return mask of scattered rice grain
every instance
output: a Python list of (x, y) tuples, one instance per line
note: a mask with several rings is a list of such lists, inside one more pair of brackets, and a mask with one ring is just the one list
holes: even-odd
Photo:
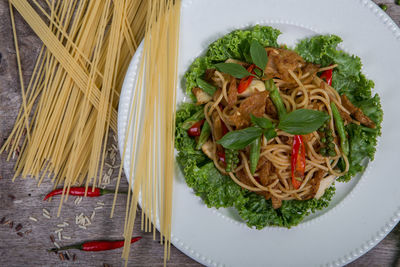
[(87, 229), (86, 226), (79, 225), (79, 228), (86, 229)]
[(50, 213), (47, 209), (43, 208), (42, 211), (47, 214), (50, 215)]
[(48, 215), (49, 214), (44, 213), (42, 214), (45, 218), (50, 219), (52, 218)]
[(60, 229), (55, 230), (55, 233), (58, 233), (64, 230), (62, 228), (58, 228)]
[(113, 170), (111, 167), (107, 172), (107, 174), (111, 176), (113, 174)]
[(22, 200), (18, 200), (14, 201), (15, 204), (19, 204), (23, 202)]
[(106, 162), (105, 165), (106, 166), (111, 168), (112, 166), (112, 165)]
[(92, 222), (95, 216), (95, 212), (94, 209), (90, 218), (92, 220)]
[(39, 221), (34, 217), (30, 216), (29, 219), (36, 222)]
[(103, 206), (105, 205), (103, 202), (99, 201), (98, 200), (97, 204)]
[(118, 149), (115, 144), (112, 144), (112, 147), (116, 152)]
[(68, 236), (63, 236), (63, 239), (70, 240), (72, 238)]
[(113, 138), (115, 142), (118, 142), (117, 137), (116, 135), (113, 135)]
[(53, 242), (54, 246), (59, 249), (61, 248), (59, 244), (57, 242)]
[(98, 206), (94, 208), (96, 209), (94, 210), (102, 209), (104, 207), (100, 206)]
[(62, 241), (62, 237), (61, 232), (58, 232), (58, 240), (61, 241)]

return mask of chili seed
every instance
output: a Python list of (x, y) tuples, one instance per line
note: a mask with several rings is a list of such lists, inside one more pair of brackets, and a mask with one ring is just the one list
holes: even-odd
[(4, 217), (0, 220), (0, 224), (4, 224), (6, 217)]
[(16, 231), (20, 231), (23, 227), (22, 224), (18, 224), (15, 229)]
[(62, 262), (65, 258), (64, 259), (64, 254), (63, 253), (59, 253), (59, 257)]
[(23, 237), (23, 233), (22, 232), (18, 232), (17, 235), (21, 237)]
[(55, 242), (55, 238), (54, 235), (51, 235), (49, 236), (51, 241), (52, 242), (54, 243)]

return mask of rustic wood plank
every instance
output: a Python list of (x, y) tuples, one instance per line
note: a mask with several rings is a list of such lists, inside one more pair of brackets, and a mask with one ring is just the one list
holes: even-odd
[[(84, 230), (75, 225), (75, 216), (82, 213), (90, 217), (96, 205), (97, 200), (83, 199), (79, 205), (75, 205), (73, 196), (64, 205), (61, 217), (56, 217), (58, 202), (56, 198), (50, 202), (43, 202), (42, 198), (52, 187), (51, 182), (45, 181), (38, 189), (36, 181), (29, 179), (18, 179), (12, 184), (14, 160), (7, 162), (4, 153), (0, 158), (0, 221), (4, 216), (6, 221), (13, 221), (13, 226), (12, 230), (9, 224), (0, 226), (0, 266), (101, 266), (105, 263), (114, 266), (121, 266), (121, 250), (93, 253), (69, 250), (70, 255), (76, 254), (76, 261), (61, 261), (58, 255), (45, 251), (53, 246), (49, 237), (52, 233), (57, 239), (57, 235), (53, 232), (58, 229), (57, 225), (65, 222), (69, 223), (62, 232), (64, 236), (70, 236), (71, 240), (55, 241), (64, 245), (85, 240), (105, 238), (110, 239), (117, 239), (122, 238), (125, 212), (126, 196), (122, 195), (118, 198), (114, 218), (109, 218), (112, 200), (112, 194), (97, 199), (105, 203), (104, 208), (97, 210), (93, 223)], [(12, 39), (11, 25), (7, 0), (1, 0), (0, 6), (0, 145), (4, 140), (10, 133), (21, 102), (14, 47)], [(400, 266), (400, 224), (381, 242), (372, 250), (347, 266)], [(163, 247), (152, 239), (152, 234), (140, 232), (139, 212), (133, 235), (143, 235), (143, 239), (133, 246), (130, 258), (130, 266), (163, 266)], [(20, 16), (16, 13), (16, 22), (21, 50), (21, 57), (25, 81), (26, 83), (32, 72), (36, 57), (41, 46), (40, 41), (28, 26), (23, 21)], [(171, 257), (168, 266), (201, 266), (172, 246)], [(387, 4), (388, 8), (387, 12), (398, 25), (400, 22), (400, 6), (395, 5), (392, 1), (385, 0), (374, 2)], [(122, 177), (121, 191), (126, 191), (128, 186), (124, 177)], [(42, 214), (43, 207), (50, 212), (51, 219), (45, 218)], [(22, 237), (18, 235), (15, 229), (18, 224), (22, 224)], [(110, 188), (113, 188), (117, 174), (113, 172)], [(37, 218), (37, 222), (30, 220), (30, 216)], [(114, 142), (110, 136), (109, 147)]]

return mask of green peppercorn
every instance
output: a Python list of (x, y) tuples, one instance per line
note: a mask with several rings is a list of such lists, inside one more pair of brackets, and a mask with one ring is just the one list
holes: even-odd
[(332, 135), (331, 135), (327, 137), (327, 140), (328, 142), (332, 142), (334, 139)]
[(329, 143), (328, 146), (329, 149), (334, 149), (335, 146), (334, 143)]
[(332, 137), (332, 131), (329, 131), (325, 132), (325, 134), (327, 138), (328, 139), (331, 135)]
[(329, 156), (333, 157), (336, 156), (336, 152), (334, 150), (330, 150), (329, 152)]
[(326, 139), (327, 138), (323, 137), (319, 140), (323, 143), (326, 143)]
[(386, 4), (379, 4), (379, 7), (384, 11), (386, 11), (388, 8)]
[(396, 5), (400, 5), (400, 0), (396, 0), (395, 3)]
[(326, 155), (326, 149), (327, 148), (323, 147), (321, 148), (320, 149), (320, 154), (322, 155)]

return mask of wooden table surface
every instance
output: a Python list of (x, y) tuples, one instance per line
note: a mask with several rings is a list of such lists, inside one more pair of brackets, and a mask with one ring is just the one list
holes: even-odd
[[(59, 256), (45, 250), (54, 247), (49, 237), (53, 234), (58, 244), (65, 245), (92, 239), (120, 239), (122, 235), (124, 222), (126, 197), (122, 195), (118, 197), (115, 215), (111, 220), (110, 213), (113, 195), (108, 195), (95, 199), (83, 199), (77, 206), (72, 197), (63, 207), (61, 216), (57, 218), (58, 200), (47, 202), (42, 201), (44, 195), (52, 189), (52, 183), (47, 179), (39, 188), (35, 180), (18, 178), (12, 183), (14, 160), (6, 162), (6, 155), (2, 154), (0, 160), (0, 221), (4, 217), (3, 224), (0, 224), (0, 266), (108, 266), (121, 266), (123, 262), (121, 258), (121, 249), (104, 252), (91, 253), (74, 250), (69, 251), (70, 259), (61, 260)], [(0, 146), (12, 129), (21, 101), (21, 97), (16, 62), (8, 4), (7, 0), (0, 0)], [(400, 225), (397, 225), (391, 233), (374, 248), (347, 266), (400, 266)], [(163, 266), (163, 247), (157, 242), (152, 240), (152, 234), (140, 232), (140, 221), (137, 217), (133, 234), (143, 236), (142, 240), (132, 246), (129, 266)], [(31, 76), (36, 57), (41, 46), (41, 42), (17, 13), (16, 20), (24, 78), (25, 82)], [(167, 266), (201, 266), (172, 246), (170, 260)], [(400, 6), (395, 5), (393, 0), (374, 1), (378, 3), (385, 3), (388, 7), (387, 12), (399, 26), (400, 23)], [(90, 218), (94, 209), (96, 213), (91, 225), (84, 229), (79, 228), (75, 223), (75, 217), (82, 213)], [(62, 236), (72, 239), (59, 241), (55, 231), (59, 229), (58, 225), (66, 222), (70, 225), (63, 227)], [(116, 181), (117, 171), (112, 173), (112, 182), (108, 187), (112, 190)], [(121, 190), (127, 190), (128, 184), (123, 176)], [(49, 210), (50, 219), (43, 216), (43, 209)], [(110, 137), (108, 146), (112, 151), (112, 144), (116, 142)], [(23, 227), (19, 231), (15, 231), (19, 224)], [(36, 218), (37, 222), (30, 220), (30, 216)], [(104, 206), (96, 202), (102, 201)]]

